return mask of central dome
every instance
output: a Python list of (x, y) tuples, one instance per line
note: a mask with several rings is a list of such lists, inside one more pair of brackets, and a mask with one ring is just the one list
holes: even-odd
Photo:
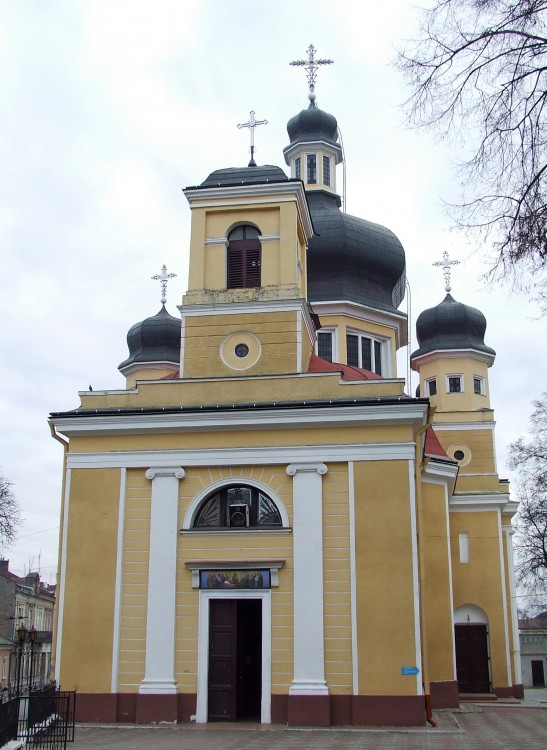
[(316, 234), (309, 242), (308, 255), (308, 297), (311, 303), (338, 300), (349, 301), (390, 312), (396, 311), (404, 296), (405, 286), (405, 253), (400, 241), (390, 230), (380, 225), (340, 212), (340, 196), (322, 191), (309, 191), (307, 197)]

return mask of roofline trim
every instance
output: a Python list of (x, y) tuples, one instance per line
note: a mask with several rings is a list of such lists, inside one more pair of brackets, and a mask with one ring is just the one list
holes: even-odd
[(413, 353), (410, 358), (412, 370), (417, 371), (419, 366), (440, 359), (452, 359), (464, 357), (469, 357), (486, 363), (488, 367), (492, 366), (495, 360), (495, 356), (479, 350), (472, 347), (467, 348), (453, 349), (436, 349), (429, 351), (417, 356)]

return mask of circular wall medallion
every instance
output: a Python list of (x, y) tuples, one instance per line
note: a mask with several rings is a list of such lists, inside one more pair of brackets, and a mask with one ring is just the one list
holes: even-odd
[(471, 462), (472, 455), (471, 451), (467, 445), (461, 444), (451, 444), (446, 450), (447, 455), (456, 461), (462, 467), (467, 465)]
[(220, 352), (221, 358), (224, 364), (231, 369), (241, 371), (249, 368), (256, 364), (261, 354), (261, 345), (259, 340), (255, 335), (244, 331), (229, 334), (223, 341), (220, 347)]

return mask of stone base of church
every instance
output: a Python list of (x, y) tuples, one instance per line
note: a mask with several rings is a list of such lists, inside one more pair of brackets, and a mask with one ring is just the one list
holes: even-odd
[(513, 687), (513, 696), (518, 699), (523, 699), (524, 697), (524, 688), (523, 684), (515, 684), (511, 687)]
[(459, 694), (458, 683), (455, 679), (450, 681), (446, 681), (430, 682), (431, 705), (433, 709), (459, 708)]
[[(423, 696), (359, 696), (343, 695), (309, 696), (272, 695), (271, 708), (271, 723), (286, 723), (291, 726), (423, 726), (425, 722), (425, 701)], [(189, 722), (196, 712), (197, 695), (193, 694), (146, 695), (134, 693), (104, 694), (78, 693), (76, 703), (76, 722), (128, 723)]]
[[(423, 696), (360, 696), (344, 695), (310, 696), (272, 695), (271, 716), (273, 723), (286, 723), (291, 726), (423, 726), (425, 722), (425, 700)], [(456, 683), (456, 701), (454, 705), (458, 706)]]

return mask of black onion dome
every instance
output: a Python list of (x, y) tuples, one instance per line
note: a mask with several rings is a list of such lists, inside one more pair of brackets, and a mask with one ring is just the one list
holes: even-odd
[(380, 225), (340, 212), (340, 197), (325, 191), (308, 191), (307, 196), (316, 236), (310, 238), (308, 253), (308, 297), (311, 303), (324, 301), (345, 300), (391, 312), (397, 309), (404, 297), (405, 277), (405, 253), (400, 241), (390, 230)]
[(436, 350), (465, 350), (472, 349), (495, 357), (495, 351), (484, 343), (484, 336), (487, 324), (484, 314), (477, 309), (455, 301), (451, 295), (447, 294), (443, 301), (435, 307), (427, 309), (420, 314), (416, 323), (416, 330), (419, 349), (412, 353), (411, 358), (415, 358)]
[(312, 104), (290, 119), (287, 125), (287, 129), (291, 145), (298, 142), (325, 141), (337, 146), (339, 145), (337, 140), (338, 132), (337, 120), (334, 116), (320, 109)]
[(264, 165), (248, 167), (219, 169), (212, 172), (200, 186), (201, 187), (233, 186), (237, 185), (286, 181), (289, 179), (281, 168), (273, 165)]
[(129, 357), (119, 365), (117, 369), (122, 369), (132, 364), (137, 363), (167, 362), (176, 365), (180, 362), (181, 319), (171, 316), (163, 305), (161, 310), (155, 315), (133, 325), (127, 335), (127, 342), (129, 350)]

